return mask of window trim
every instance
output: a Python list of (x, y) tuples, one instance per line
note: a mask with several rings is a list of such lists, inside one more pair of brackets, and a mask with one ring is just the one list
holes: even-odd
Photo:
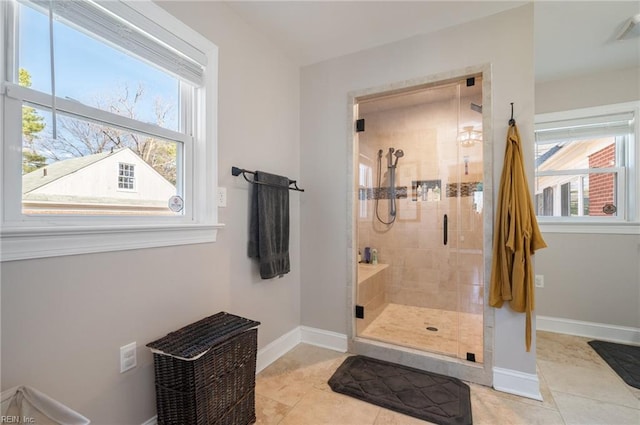
[[(136, 217), (79, 216), (68, 220), (58, 220), (55, 216), (34, 220), (13, 220), (7, 214), (7, 195), (12, 195), (8, 181), (15, 181), (16, 165), (8, 161), (16, 158), (15, 148), (8, 143), (4, 133), (0, 159), (3, 174), (0, 186), (0, 212), (2, 226), (0, 230), (0, 261), (8, 261), (167, 246), (216, 242), (217, 230), (225, 225), (218, 223), (218, 212), (214, 193), (217, 186), (217, 109), (218, 47), (149, 0), (136, 2), (128, 2), (127, 6), (161, 26), (206, 54), (207, 60), (204, 85), (194, 91), (194, 103), (198, 111), (196, 126), (190, 125), (192, 142), (184, 145), (185, 172), (190, 173), (184, 184), (184, 198), (192, 200), (183, 217), (156, 217), (152, 219)], [(3, 131), (8, 131), (3, 120), (21, 122), (21, 117), (8, 117), (6, 112), (22, 108), (7, 108), (6, 102), (16, 102), (8, 95), (15, 94), (38, 97), (39, 92), (12, 84), (2, 84), (2, 95), (0, 99), (0, 118), (3, 122)], [(0, 30), (0, 45), (5, 46), (0, 59), (0, 82), (7, 81), (7, 67), (12, 65), (14, 52), (12, 46), (8, 46), (8, 33)], [(65, 104), (64, 99), (56, 99), (57, 110), (69, 109), (72, 114), (82, 116), (83, 108), (95, 108), (72, 102)], [(3, 1), (0, 5), (0, 22), (6, 22), (11, 3)], [(124, 127), (129, 127), (126, 117), (119, 117), (117, 122)], [(47, 103), (51, 103), (51, 97), (42, 100)]]
[[(579, 120), (588, 117), (622, 114), (632, 112), (634, 116), (633, 130), (631, 135), (632, 139), (626, 142), (627, 149), (626, 158), (627, 162), (624, 167), (612, 167), (611, 170), (624, 180), (618, 187), (617, 198), (623, 201), (621, 207), (624, 211), (624, 215), (616, 218), (590, 217), (557, 217), (537, 216), (538, 223), (542, 232), (557, 233), (590, 233), (613, 234), (640, 234), (640, 198), (631, 196), (640, 189), (640, 145), (640, 101), (628, 102), (564, 111), (539, 114), (535, 116), (535, 127), (542, 126), (546, 123), (557, 121)], [(624, 196), (620, 197), (620, 191), (624, 191)], [(573, 175), (575, 170), (570, 170)], [(603, 169), (597, 169), (599, 173)]]

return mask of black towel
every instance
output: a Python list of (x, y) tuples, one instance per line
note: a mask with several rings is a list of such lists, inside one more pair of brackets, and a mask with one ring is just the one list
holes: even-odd
[(255, 172), (255, 181), (265, 184), (253, 184), (253, 191), (251, 213), (249, 243), (249, 257), (259, 258), (260, 263), (260, 274), (263, 279), (270, 279), (290, 272), (289, 246), (289, 178), (259, 171)]

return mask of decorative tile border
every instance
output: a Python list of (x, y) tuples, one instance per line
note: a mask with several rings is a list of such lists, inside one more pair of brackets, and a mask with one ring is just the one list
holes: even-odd
[(464, 197), (473, 196), (474, 192), (483, 191), (483, 182), (468, 182), (466, 183), (447, 183), (446, 188), (446, 197)]
[[(483, 191), (483, 182), (467, 182), (465, 183), (447, 183), (445, 191), (446, 197), (466, 197), (473, 196), (474, 192)], [(358, 191), (358, 199), (361, 200), (384, 199), (390, 199), (391, 195), (390, 187), (382, 187), (380, 188), (360, 188)], [(396, 199), (403, 199), (408, 197), (408, 186), (401, 186), (396, 188)], [(415, 189), (416, 191), (415, 185), (412, 189), (412, 194), (413, 200), (416, 200)]]
[[(391, 192), (390, 187), (383, 187), (379, 188), (359, 188), (358, 199), (361, 200), (384, 199), (391, 199)], [(407, 198), (407, 186), (402, 186), (400, 187), (396, 187), (395, 191), (396, 199)]]

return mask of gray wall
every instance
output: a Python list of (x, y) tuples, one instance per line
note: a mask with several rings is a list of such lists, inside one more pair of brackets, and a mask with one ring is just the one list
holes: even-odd
[[(536, 273), (545, 276), (545, 288), (536, 288), (536, 307), (539, 315), (619, 326), (640, 327), (640, 236), (635, 225), (636, 234), (615, 234), (543, 233), (549, 247), (536, 253)], [(536, 114), (584, 108), (640, 100), (640, 67), (601, 73), (595, 73), (575, 78), (544, 82), (536, 85)], [(637, 200), (632, 196), (632, 202)]]
[[(2, 390), (20, 384), (33, 386), (87, 416), (97, 425), (140, 424), (155, 415), (152, 357), (144, 345), (188, 323), (223, 310), (261, 321), (258, 343), (261, 347), (300, 325), (300, 193), (291, 192), (291, 273), (280, 279), (261, 281), (255, 263), (247, 258), (249, 183), (230, 175), (231, 165), (268, 171), (296, 178), (300, 176), (299, 157), (299, 69), (221, 2), (160, 2), (167, 10), (203, 34), (220, 47), (219, 92), (219, 185), (228, 188), (228, 207), (220, 210), (220, 221), (227, 226), (219, 231), (217, 243), (1, 263), (1, 352)], [(133, 341), (138, 343), (138, 367), (131, 371), (119, 374), (119, 347)]]
[[(228, 188), (228, 207), (220, 210), (220, 221), (226, 224), (217, 243), (1, 263), (1, 350), (2, 390), (18, 384), (32, 385), (91, 418), (95, 425), (139, 424), (155, 415), (152, 358), (143, 345), (176, 328), (223, 309), (261, 321), (259, 347), (264, 346), (300, 324), (347, 334), (346, 254), (348, 244), (346, 206), (351, 194), (347, 184), (347, 92), (489, 62), (493, 65), (494, 182), (497, 187), (501, 170), (509, 102), (514, 101), (523, 140), (532, 140), (534, 100), (533, 89), (532, 6), (527, 6), (435, 34), (418, 37), (303, 68), (301, 83), (299, 70), (224, 4), (208, 2), (163, 2), (159, 4), (220, 46), (219, 111), (219, 185)], [(547, 234), (548, 248), (537, 253), (537, 273), (545, 273), (546, 287), (537, 293), (538, 314), (638, 327), (640, 265), (638, 236)], [(292, 272), (280, 280), (260, 281), (255, 264), (246, 257), (249, 186), (244, 180), (230, 176), (231, 165), (296, 176), (308, 192), (291, 194), (291, 230)], [(557, 92), (566, 82), (550, 82), (536, 88), (535, 108), (538, 113), (600, 104), (597, 96), (609, 102), (631, 100), (611, 93), (629, 93), (629, 86), (611, 86), (613, 80), (633, 80), (633, 70), (608, 79), (597, 92), (575, 87), (565, 96)], [(534, 355), (523, 352), (524, 317), (505, 308), (496, 311), (495, 366), (535, 373)], [(134, 340), (138, 342), (138, 368), (119, 375), (118, 347)], [(564, 259), (577, 261), (583, 268), (579, 273), (571, 273)], [(525, 161), (532, 164), (532, 143), (525, 147)], [(594, 95), (574, 106), (568, 99), (585, 96)]]
[[(492, 98), (493, 105), (494, 185), (497, 190), (504, 156), (506, 134), (511, 102), (515, 102), (515, 112), (524, 140), (533, 140), (533, 6), (527, 6), (428, 35), (417, 37), (309, 66), (302, 69), (301, 167), (303, 179), (310, 190), (301, 202), (302, 266), (302, 324), (345, 334), (350, 320), (347, 314), (347, 277), (350, 269), (347, 260), (349, 241), (346, 211), (353, 190), (347, 178), (347, 150), (352, 124), (347, 122), (347, 96), (349, 92), (491, 62), (493, 83)], [(524, 315), (513, 313), (506, 307), (496, 311), (495, 366), (535, 374), (535, 355), (524, 351)], [(526, 163), (532, 164), (533, 145), (529, 143), (524, 146)], [(527, 173), (534, 172), (531, 165)]]
[(636, 235), (582, 234), (545, 233), (544, 237), (549, 247), (536, 254), (536, 273), (545, 275), (545, 288), (536, 288), (536, 297), (537, 311), (539, 315), (622, 326), (640, 327), (640, 237)]

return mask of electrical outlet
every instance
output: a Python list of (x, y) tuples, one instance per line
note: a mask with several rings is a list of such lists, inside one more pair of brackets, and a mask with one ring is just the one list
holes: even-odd
[(225, 187), (218, 187), (217, 190), (217, 206), (220, 207), (226, 207), (227, 205), (227, 191)]
[(539, 288), (543, 288), (544, 286), (544, 275), (535, 275), (535, 286)]
[(136, 347), (136, 342), (133, 342), (124, 346), (120, 347), (120, 373), (123, 373), (137, 366)]

